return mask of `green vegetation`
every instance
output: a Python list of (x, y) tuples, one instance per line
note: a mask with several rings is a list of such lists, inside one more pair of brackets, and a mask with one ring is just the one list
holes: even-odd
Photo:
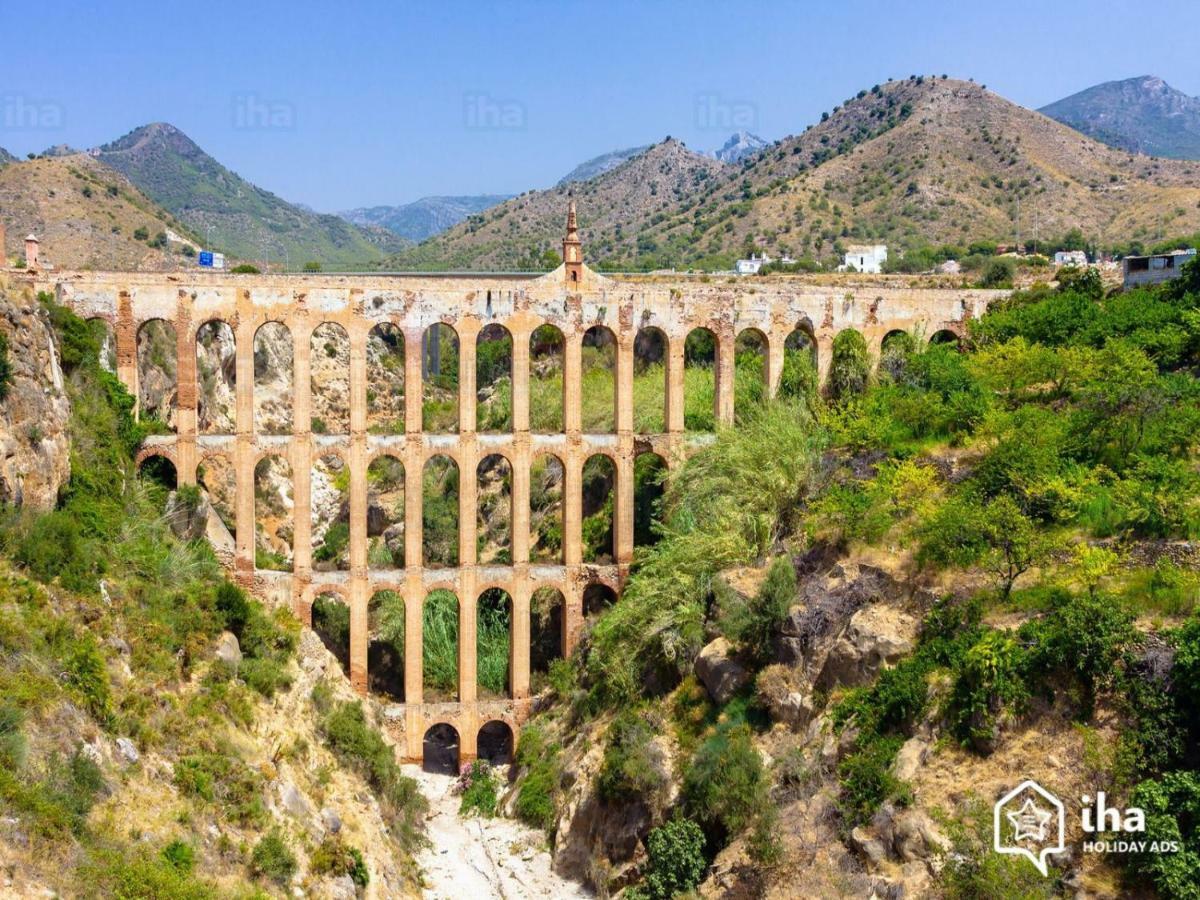
[(647, 719), (645, 715), (632, 711), (627, 711), (618, 715), (608, 730), (607, 743), (598, 782), (599, 794), (606, 800), (616, 803), (628, 802), (647, 798), (665, 785), (664, 761), (652, 742), (657, 731), (661, 730), (661, 725)]
[(457, 597), (449, 590), (440, 589), (429, 592), (425, 600), (423, 614), (422, 649), (424, 685), (427, 691), (437, 691), (449, 697), (456, 697), (458, 690), (458, 650), (459, 606)]
[(675, 819), (651, 831), (646, 842), (649, 864), (643, 885), (629, 889), (624, 895), (638, 900), (671, 900), (675, 897), (688, 894), (699, 884), (707, 864), (704, 854), (704, 834), (696, 824), (686, 819)]
[(297, 860), (278, 828), (272, 830), (259, 841), (254, 848), (251, 857), (251, 870), (255, 875), (285, 886), (297, 870)]
[(543, 731), (535, 724), (531, 724), (522, 729), (516, 753), (516, 765), (526, 771), (518, 791), (515, 809), (518, 817), (530, 825), (549, 832), (554, 827), (556, 811), (554, 796), (559, 774), (559, 756), (561, 749), (557, 744), (549, 742)]
[(498, 788), (498, 781), (490, 765), (483, 760), (475, 760), (463, 774), (456, 785), (456, 791), (461, 794), (460, 814), (465, 815), (474, 813), (484, 817), (493, 817), (496, 811)]

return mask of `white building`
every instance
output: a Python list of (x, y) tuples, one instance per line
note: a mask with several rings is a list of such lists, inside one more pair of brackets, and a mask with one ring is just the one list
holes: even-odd
[(740, 259), (735, 262), (735, 272), (739, 275), (750, 275), (757, 274), (762, 266), (771, 262), (769, 256), (765, 253), (760, 257), (752, 253), (750, 259)]
[(887, 260), (887, 245), (852, 245), (847, 248), (841, 267), (839, 265), (839, 271), (845, 271), (851, 268), (859, 272), (877, 274), (881, 272), (883, 263)]
[(1088, 264), (1087, 256), (1083, 251), (1077, 250), (1072, 251), (1057, 251), (1054, 256), (1054, 266), (1069, 266), (1086, 267)]

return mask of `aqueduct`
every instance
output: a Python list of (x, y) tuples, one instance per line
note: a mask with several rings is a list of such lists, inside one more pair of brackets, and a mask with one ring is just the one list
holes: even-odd
[[(348, 675), (361, 693), (370, 686), (370, 602), (379, 591), (390, 590), (403, 598), (403, 702), (386, 706), (387, 725), (410, 759), (421, 759), (426, 731), (442, 723), (457, 729), (462, 760), (475, 757), (479, 730), (505, 722), (514, 737), (530, 708), (530, 603), (536, 590), (551, 587), (561, 592), (561, 649), (568, 654), (584, 626), (584, 593), (598, 585), (618, 593), (634, 553), (634, 466), (638, 454), (651, 451), (673, 466), (697, 439), (684, 428), (685, 343), (692, 329), (707, 329), (715, 341), (714, 414), (718, 423), (734, 422), (734, 356), (739, 336), (753, 333), (764, 347), (766, 391), (773, 394), (779, 386), (788, 338), (799, 333), (814, 350), (822, 379), (829, 369), (834, 337), (845, 328), (858, 329), (875, 355), (891, 331), (960, 332), (967, 320), (980, 314), (998, 292), (858, 283), (852, 286), (783, 279), (620, 278), (603, 276), (584, 267), (573, 229), (564, 243), (564, 265), (547, 275), (239, 275), (205, 272), (168, 274), (44, 273), (37, 283), (85, 318), (104, 319), (115, 336), (116, 374), (139, 397), (138, 333), (145, 323), (162, 319), (173, 328), (178, 360), (174, 432), (150, 437), (141, 454), (171, 460), (181, 484), (193, 484), (207, 461), (220, 454), (232, 461), (236, 544), (230, 563), (238, 580), (287, 603), (310, 625), (315, 598), (334, 595), (349, 607)], [(448, 457), (457, 467), (458, 559), (436, 568), (423, 558), (421, 490), (405, 491), (402, 565), (369, 565), (368, 480), (372, 462), (386, 456), (397, 462), (408, 484), (417, 484), (432, 457)], [(255, 468), (266, 457), (283, 458), (291, 468), (291, 572), (272, 572), (256, 566)], [(348, 472), (348, 567), (325, 571), (315, 563), (311, 519), (313, 473), (318, 459), (333, 455)], [(201, 327), (216, 320), (227, 324), (235, 340), (233, 413), (223, 428), (198, 428), (196, 344)], [(255, 338), (269, 322), (291, 337), (292, 426), (284, 433), (265, 434), (255, 421)], [(457, 699), (434, 699), (423, 682), (422, 613), (426, 598), (439, 589), (452, 592), (458, 603)], [(335, 325), (349, 337), (347, 425), (313, 430), (311, 386), (315, 330)], [(404, 393), (401, 420), (388, 434), (369, 427), (368, 339), (380, 323), (391, 323), (402, 336)], [(488, 589), (504, 590), (512, 606), (507, 696), (495, 699), (478, 694), (476, 669), (477, 603)], [(419, 390), (429, 358), (426, 331), (434, 324), (451, 328), (458, 344), (457, 427), (444, 434), (427, 429)], [(477, 428), (477, 337), (495, 325), (511, 334), (511, 419), (499, 434)], [(506, 558), (479, 561), (477, 471), (482, 459), (501, 456), (511, 471), (511, 544)], [(609, 458), (615, 471), (611, 561), (589, 562), (581, 557), (582, 480), (585, 463), (594, 454)], [(548, 563), (530, 558), (530, 465), (549, 454), (562, 465), (561, 557)], [(562, 338), (562, 424), (553, 434), (531, 429), (531, 337), (543, 326), (556, 327)], [(614, 428), (606, 433), (584, 431), (581, 413), (584, 343), (597, 327), (608, 330), (614, 352)], [(635, 349), (640, 334), (656, 329), (663, 344), (664, 408), (654, 433), (639, 433), (633, 420)]]

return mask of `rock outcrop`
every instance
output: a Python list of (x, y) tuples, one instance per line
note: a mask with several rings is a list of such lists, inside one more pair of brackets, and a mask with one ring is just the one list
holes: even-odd
[(0, 327), (8, 344), (6, 356), (11, 376), (0, 390), (3, 394), (0, 404), (0, 502), (40, 510), (49, 510), (54, 506), (60, 488), (70, 477), (69, 403), (57, 349), (49, 322), (31, 293), (7, 289), (0, 284)]

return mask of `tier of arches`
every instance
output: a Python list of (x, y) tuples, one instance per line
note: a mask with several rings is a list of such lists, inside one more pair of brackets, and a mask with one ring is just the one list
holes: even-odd
[[(461, 750), (459, 729), (449, 722), (441, 721), (430, 724), (424, 731), (422, 739), (422, 766), (425, 771), (435, 774), (459, 776), (464, 758)], [(476, 757), (496, 767), (514, 763), (516, 742), (512, 726), (502, 719), (488, 719), (479, 726), (475, 734)]]
[[(595, 324), (579, 335), (579, 396), (570, 397), (565, 377), (566, 339), (557, 325), (542, 324), (530, 332), (527, 346), (515, 353), (512, 333), (501, 323), (488, 323), (476, 335), (473, 372), (463, 373), (458, 331), (446, 323), (433, 323), (415, 339), (390, 321), (372, 326), (366, 339), (366, 430), (376, 434), (452, 434), (466, 428), (459, 406), (463, 384), (474, 384), (474, 432), (511, 433), (514, 427), (514, 366), (522, 365), (528, 397), (525, 405), (528, 430), (534, 433), (559, 433), (565, 430), (568, 403), (579, 408), (579, 429), (585, 433), (614, 433), (617, 425), (618, 340), (609, 327)], [(718, 369), (727, 365), (733, 373), (731, 408), (735, 417), (777, 388), (784, 392), (817, 379), (788, 377), (788, 368), (803, 365), (817, 373), (821, 367), (813, 324), (804, 318), (784, 337), (781, 359), (771, 360), (769, 335), (755, 327), (742, 328), (727, 346), (712, 328), (697, 325), (673, 343), (662, 328), (650, 325), (637, 329), (632, 342), (633, 432), (644, 434), (667, 433), (671, 392), (669, 372), (672, 353), (680, 357), (683, 431), (713, 431), (721, 417)], [(253, 334), (252, 430), (258, 434), (348, 434), (350, 430), (350, 337), (343, 325), (326, 320), (315, 325), (308, 336), (308, 422), (293, 422), (295, 342), (287, 324), (273, 320), (261, 324)], [(202, 322), (194, 331), (196, 428), (198, 434), (232, 434), (237, 429), (237, 339), (234, 328), (219, 318)], [(139, 412), (176, 428), (179, 402), (180, 344), (170, 321), (150, 318), (139, 325), (136, 342)], [(419, 380), (419, 404), (406, 403), (406, 386)]]

